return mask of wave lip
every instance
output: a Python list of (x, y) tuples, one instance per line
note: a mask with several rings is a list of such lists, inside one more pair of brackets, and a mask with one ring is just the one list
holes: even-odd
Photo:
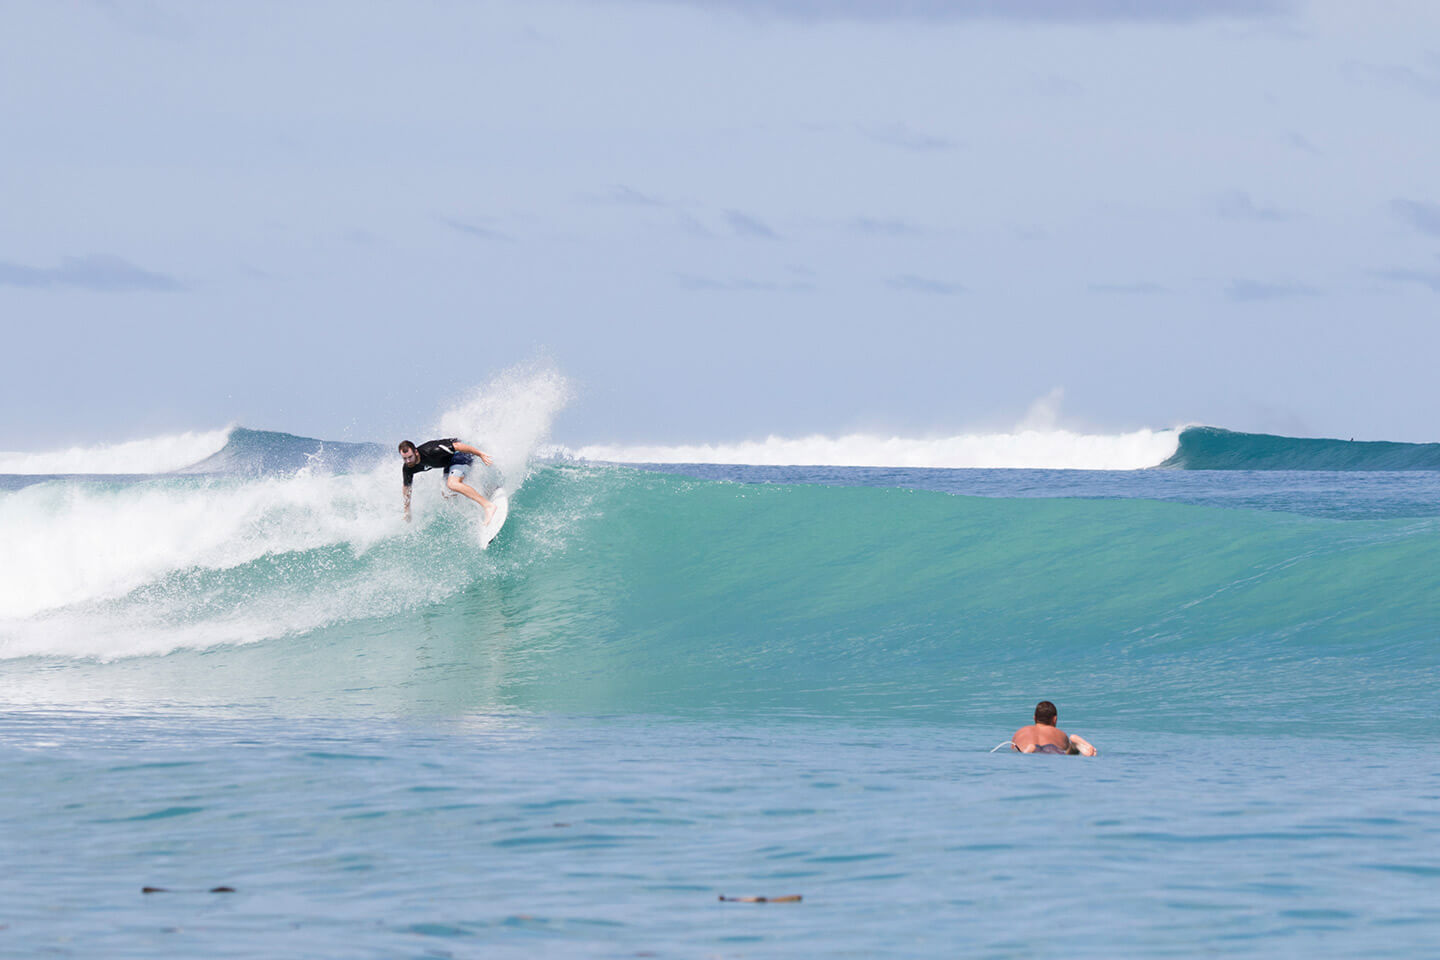
[(64, 450), (35, 452), (0, 452), (0, 474), (23, 475), (81, 474), (88, 475), (143, 475), (176, 471), (216, 454), (229, 443), (236, 428), (228, 427), (219, 430), (197, 431), (117, 443), (70, 447)]
[(971, 434), (929, 439), (893, 437), (857, 433), (836, 437), (817, 435), (800, 438), (768, 437), (764, 440), (727, 444), (659, 445), (587, 445), (572, 452), (575, 457), (586, 460), (619, 463), (697, 463), (766, 466), (821, 466), (919, 468), (1132, 470), (1152, 467), (1177, 453), (1178, 430), (1141, 430), (1115, 435), (1085, 434), (1056, 428), (995, 434)]
[(1177, 449), (1158, 466), (1163, 468), (1191, 470), (1336, 471), (1407, 471), (1440, 470), (1440, 443), (1423, 444), (1381, 441), (1300, 438), (1235, 432), (1220, 427), (1189, 427), (1180, 433)]

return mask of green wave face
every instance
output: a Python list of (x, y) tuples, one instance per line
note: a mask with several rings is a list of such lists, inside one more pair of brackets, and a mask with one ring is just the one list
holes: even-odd
[(246, 699), (381, 712), (458, 714), (511, 709), (548, 712), (870, 716), (1019, 725), (1041, 697), (1060, 703), (1063, 724), (1215, 730), (1316, 722), (1335, 732), (1367, 732), (1406, 717), (1420, 691), (1436, 688), (1440, 527), (1435, 520), (1338, 521), (1138, 500), (1004, 500), (894, 489), (732, 484), (610, 468), (549, 467), (538, 471), (515, 497), (506, 531), (488, 553), (475, 550), (462, 511), (441, 508), (431, 522), (396, 539), (270, 553), (231, 568), (176, 572), (110, 605), (118, 616), (176, 596), (187, 598), (176, 635), (203, 636), (267, 610), (272, 640), (86, 667), (112, 692), (130, 683), (136, 696)]
[(1440, 470), (1440, 444), (1425, 444), (1297, 438), (1260, 434), (1239, 433), (1212, 427), (1192, 427), (1182, 431), (1176, 453), (1159, 466), (1167, 468), (1199, 470), (1392, 471)]
[[(541, 675), (514, 688), (534, 704), (592, 710), (667, 710), (689, 708), (936, 715), (983, 714), (1046, 697), (1133, 719), (1180, 710), (1218, 719), (1237, 707), (1249, 718), (1340, 720), (1372, 711), (1357, 693), (1413, 682), (1388, 675), (1399, 662), (1435, 673), (1436, 656), (1428, 652), (1440, 620), (1435, 584), (1440, 538), (1435, 522), (1337, 522), (1141, 501), (993, 500), (889, 489), (753, 486), (695, 482), (620, 472), (591, 474), (601, 509), (578, 525), (576, 540), (538, 576), (496, 584), (501, 607), (519, 602), (518, 617), (539, 605), (565, 627), (549, 638), (558, 645)], [(548, 592), (556, 583), (581, 604), (560, 610)], [(487, 600), (474, 595), (469, 610), (483, 611)]]

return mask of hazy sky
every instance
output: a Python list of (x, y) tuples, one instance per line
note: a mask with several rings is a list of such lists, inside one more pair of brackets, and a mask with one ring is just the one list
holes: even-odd
[(517, 362), (545, 357), (574, 381), (575, 398), (556, 430), (564, 442), (694, 442), (870, 428), (915, 434), (1012, 426), (1036, 398), (1063, 388), (1062, 421), (1103, 430), (1200, 422), (1280, 433), (1440, 440), (1440, 3), (1219, 0), (476, 0), (188, 3), (159, 0), (11, 0), (0, 7), (0, 319), (8, 350), (0, 391), (0, 450), (140, 436), (231, 422), (324, 437), (387, 440), (431, 424), (446, 398)]

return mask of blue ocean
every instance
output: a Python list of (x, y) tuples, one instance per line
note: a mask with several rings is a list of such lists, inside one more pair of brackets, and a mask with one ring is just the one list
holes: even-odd
[[(444, 500), (434, 473), (417, 479), (414, 523), (403, 523), (394, 442), (325, 441), (242, 427), (62, 455), (0, 458), (0, 764), (0, 955), (82, 957), (1358, 957), (1440, 955), (1440, 747), (1431, 733), (1440, 678), (1440, 446), (1295, 439), (1196, 427), (1175, 431), (1143, 470), (602, 461), (543, 446), (533, 423), (492, 441), (511, 502), (509, 522), (488, 550), (478, 548), (474, 505)], [(1060, 726), (1098, 746), (1097, 758), (1018, 755), (1005, 746), (1042, 698), (1058, 704)], [(481, 421), (466, 434), (492, 447)]]

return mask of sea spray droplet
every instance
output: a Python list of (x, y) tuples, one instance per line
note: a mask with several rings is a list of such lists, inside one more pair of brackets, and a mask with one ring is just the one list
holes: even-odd
[(531, 364), (512, 367), (467, 394), (464, 399), (441, 416), (436, 429), (436, 436), (453, 436), (479, 447), (494, 458), (498, 481), (514, 495), (528, 476), (529, 464), (536, 451), (548, 438), (553, 421), (568, 402), (570, 390), (567, 380), (553, 367)]

